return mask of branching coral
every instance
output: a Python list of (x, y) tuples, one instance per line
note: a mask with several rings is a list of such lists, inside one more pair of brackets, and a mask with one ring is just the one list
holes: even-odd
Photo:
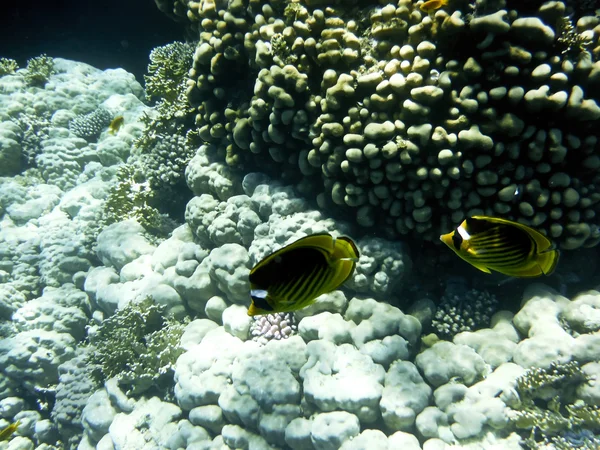
[(137, 303), (133, 303), (118, 311), (101, 324), (90, 337), (90, 343), (94, 348), (89, 357), (91, 362), (96, 368), (95, 376), (99, 380), (116, 377), (119, 383), (128, 387), (129, 393), (139, 394), (153, 387), (161, 389), (168, 385), (172, 378), (172, 369), (178, 356), (184, 352), (179, 343), (184, 328), (183, 324), (163, 317), (164, 307), (155, 304), (151, 298), (147, 298)]
[(191, 66), (194, 49), (193, 45), (186, 43), (178, 42), (174, 42), (166, 45), (154, 48), (150, 54), (150, 62), (148, 66), (148, 74), (144, 76), (146, 84), (146, 93), (149, 98), (161, 98), (172, 102), (176, 101), (180, 90), (182, 81), (184, 80)]
[(570, 56), (577, 57), (589, 47), (590, 47), (593, 41), (589, 37), (577, 32), (570, 17), (559, 17), (557, 24), (557, 33), (556, 46), (561, 50), (561, 54)]
[(40, 55), (40, 56), (32, 58), (27, 61), (26, 71), (24, 76), (27, 84), (31, 86), (43, 87), (46, 83), (51, 75), (55, 73), (53, 59), (44, 54)]
[(103, 221), (105, 225), (132, 218), (142, 225), (149, 233), (157, 235), (167, 235), (174, 227), (174, 223), (166, 216), (162, 214), (151, 204), (154, 198), (154, 193), (148, 181), (141, 176), (136, 174), (132, 165), (124, 165), (119, 170), (117, 174), (118, 182), (111, 190), (105, 204), (103, 216)]
[(189, 198), (190, 194), (185, 184), (184, 171), (194, 154), (197, 133), (190, 131), (191, 110), (186, 95), (187, 72), (191, 67), (194, 46), (178, 42), (155, 48), (150, 55), (149, 73), (145, 77), (148, 98), (159, 99), (152, 112), (143, 114), (141, 119), (145, 126), (142, 135), (135, 141), (135, 145), (139, 150), (140, 156), (136, 164), (138, 172), (160, 198), (155, 198), (155, 203), (161, 205), (161, 211), (173, 212), (183, 210), (182, 206)]
[(172, 135), (178, 133), (185, 134), (183, 130), (185, 124), (190, 118), (190, 109), (186, 94), (186, 86), (187, 74), (192, 65), (193, 45), (179, 42), (175, 42), (152, 50), (148, 67), (148, 75), (145, 75), (147, 98), (158, 100), (152, 114), (143, 114), (142, 119), (145, 129), (141, 137), (136, 140), (135, 145), (143, 151), (148, 151), (162, 135)]
[(18, 64), (15, 60), (8, 58), (0, 58), (0, 76), (11, 74), (15, 73), (18, 68)]
[[(530, 434), (525, 443), (532, 449), (536, 449), (548, 444), (552, 444), (559, 448), (570, 443), (570, 448), (598, 448), (585, 446), (600, 443), (592, 433), (600, 430), (600, 407), (587, 405), (581, 400), (575, 398), (575, 391), (578, 386), (589, 381), (578, 362), (573, 361), (566, 363), (553, 363), (547, 368), (533, 368), (528, 370), (516, 380), (516, 393), (518, 397), (518, 402), (510, 412), (509, 417), (517, 428), (530, 430)], [(580, 446), (573, 445), (578, 439)]]

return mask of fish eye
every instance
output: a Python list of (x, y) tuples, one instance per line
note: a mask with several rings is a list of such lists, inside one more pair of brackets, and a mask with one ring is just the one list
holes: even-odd
[(454, 246), (456, 250), (460, 250), (460, 247), (463, 241), (463, 238), (460, 233), (456, 232), (455, 232), (452, 237), (452, 239)]

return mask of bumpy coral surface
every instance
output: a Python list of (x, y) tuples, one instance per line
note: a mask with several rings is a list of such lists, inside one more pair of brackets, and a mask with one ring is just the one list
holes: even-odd
[(219, 146), (225, 161), (234, 167), (264, 165), (298, 183), (300, 190), (317, 197), (321, 207), (337, 207), (353, 214), (357, 223), (371, 230), (382, 226), (390, 234), (415, 234), (433, 240), (459, 223), (465, 216), (480, 213), (499, 215), (536, 226), (568, 249), (595, 245), (600, 239), (597, 216), (599, 209), (597, 139), (594, 123), (600, 116), (598, 101), (600, 70), (597, 18), (582, 15), (580, 7), (571, 17), (571, 5), (556, 1), (537, 7), (492, 1), (455, 1), (428, 13), (419, 8), (423, 2), (333, 2), (228, 2), (222, 0), (195, 2), (158, 2), (163, 10), (189, 20), (198, 40), (186, 95), (201, 139)]
[[(57, 58), (45, 84), (27, 84), (25, 69), (0, 77), (0, 244), (0, 428), (19, 422), (7, 448), (80, 449), (130, 448), (416, 450), (559, 448), (595, 446), (600, 414), (600, 294), (596, 289), (566, 297), (542, 284), (501, 281), (481, 274), (463, 284), (480, 291), (446, 289), (447, 303), (432, 302), (437, 279), (450, 280), (443, 265), (429, 281), (406, 234), (430, 239), (475, 211), (511, 217), (536, 226), (567, 248), (596, 244), (597, 148), (598, 21), (587, 2), (452, 1), (426, 13), (423, 1), (360, 1), (156, 0), (162, 10), (185, 21), (197, 44), (170, 44), (153, 51), (146, 93), (124, 70), (101, 71)], [(249, 270), (265, 256), (298, 238), (315, 233), (352, 236), (360, 252), (354, 273), (340, 289), (320, 296), (314, 304), (291, 315), (248, 317)], [(68, 128), (73, 118), (101, 108), (125, 118), (121, 129), (86, 140)], [(163, 233), (157, 198), (176, 210)], [(593, 273), (597, 254), (580, 249), (573, 254)], [(496, 313), (482, 285), (502, 296)], [(442, 341), (426, 336), (432, 325), (448, 332)], [(564, 269), (582, 273), (574, 263)]]

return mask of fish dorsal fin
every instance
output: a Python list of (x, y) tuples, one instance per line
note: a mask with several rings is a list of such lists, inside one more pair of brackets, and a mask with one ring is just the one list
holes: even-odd
[(466, 227), (465, 227), (467, 232), (472, 235), (483, 233), (490, 230), (492, 228), (497, 225), (486, 216), (473, 216), (465, 219)]
[(326, 233), (317, 234), (303, 237), (277, 250), (270, 255), (261, 260), (259, 263), (254, 266), (250, 272), (250, 277), (257, 271), (266, 266), (287, 252), (293, 249), (303, 247), (312, 247), (325, 252), (329, 253), (333, 252), (334, 246), (334, 242), (332, 236)]

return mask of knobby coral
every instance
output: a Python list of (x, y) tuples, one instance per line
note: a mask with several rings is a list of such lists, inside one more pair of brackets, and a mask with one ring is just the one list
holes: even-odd
[(600, 243), (598, 223), (600, 163), (594, 149), (599, 145), (594, 123), (600, 116), (599, 96), (600, 78), (599, 44), (592, 17), (579, 18), (576, 24), (559, 20), (571, 13), (562, 1), (541, 5), (534, 1), (509, 11), (502, 2), (478, 2), (474, 13), (472, 2), (455, 1), (429, 15), (410, 0), (373, 4), (359, 1), (336, 2), (325, 7), (322, 2), (242, 1), (186, 2), (162, 0), (161, 9), (190, 22), (199, 39), (186, 87), (186, 108), (199, 138), (220, 148), (222, 160), (237, 168), (260, 167), (278, 174), (330, 210), (353, 215), (360, 226), (394, 235), (414, 235), (433, 240), (471, 214), (500, 215), (536, 226), (568, 250)]

